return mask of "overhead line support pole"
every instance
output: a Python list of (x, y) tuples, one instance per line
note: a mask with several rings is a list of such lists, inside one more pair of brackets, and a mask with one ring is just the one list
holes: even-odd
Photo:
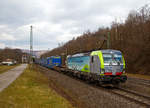
[(107, 35), (107, 49), (110, 49), (110, 32), (108, 32)]
[(33, 31), (32, 30), (33, 28), (31, 24), (30, 29), (30, 63), (34, 62), (32, 61), (33, 53)]

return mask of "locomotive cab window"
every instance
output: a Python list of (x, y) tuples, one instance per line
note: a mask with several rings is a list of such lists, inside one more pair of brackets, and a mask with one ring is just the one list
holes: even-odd
[(114, 54), (114, 58), (116, 62), (117, 61), (119, 63), (123, 63), (122, 56), (123, 55), (118, 54)]
[(93, 64), (94, 60), (94, 56), (91, 57), (91, 61)]
[(111, 63), (113, 60), (113, 55), (108, 53), (103, 53), (104, 64), (105, 63)]

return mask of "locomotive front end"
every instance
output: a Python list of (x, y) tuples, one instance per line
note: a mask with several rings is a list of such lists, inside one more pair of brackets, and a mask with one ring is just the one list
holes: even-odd
[(105, 77), (104, 81), (113, 83), (114, 84), (120, 83), (121, 82), (125, 82), (127, 80), (127, 76), (125, 74), (125, 61), (123, 56), (121, 52), (116, 50), (104, 50), (106, 51), (102, 51), (103, 60), (104, 64), (104, 69), (101, 69), (101, 73), (103, 73)]

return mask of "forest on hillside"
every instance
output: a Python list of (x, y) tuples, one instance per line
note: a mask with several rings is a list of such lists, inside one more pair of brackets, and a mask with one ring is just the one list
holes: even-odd
[(131, 11), (125, 21), (121, 23), (115, 22), (117, 21), (112, 22), (111, 27), (101, 28), (99, 28), (96, 32), (92, 32), (88, 31), (82, 35), (69, 41), (62, 45), (58, 45), (60, 46), (42, 55), (42, 57), (46, 57), (51, 56), (65, 54), (65, 55), (78, 53), (81, 52), (85, 52), (94, 50), (105, 49), (107, 48), (106, 44), (107, 38), (108, 33), (110, 33), (110, 49), (115, 49), (120, 50), (123, 52), (126, 62), (126, 68), (128, 73), (137, 73), (150, 75), (150, 48), (150, 8), (147, 4), (139, 9), (135, 11), (136, 10)]
[(0, 52), (0, 62), (1, 62), (7, 59), (11, 59), (15, 60), (19, 63), (23, 62), (22, 61), (22, 54), (23, 54), (21, 50), (20, 49), (16, 49), (6, 48), (5, 49), (1, 49)]

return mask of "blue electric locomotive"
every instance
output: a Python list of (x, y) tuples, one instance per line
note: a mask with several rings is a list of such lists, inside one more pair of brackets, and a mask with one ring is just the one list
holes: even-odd
[(38, 59), (37, 58), (36, 63), (40, 64), (42, 66), (49, 68), (60, 67), (62, 63), (61, 60), (62, 62), (61, 57), (62, 56), (52, 56), (50, 57)]
[(61, 66), (61, 57), (59, 56), (50, 56), (52, 57), (47, 57), (46, 60), (47, 60), (46, 67), (50, 68), (59, 67)]

